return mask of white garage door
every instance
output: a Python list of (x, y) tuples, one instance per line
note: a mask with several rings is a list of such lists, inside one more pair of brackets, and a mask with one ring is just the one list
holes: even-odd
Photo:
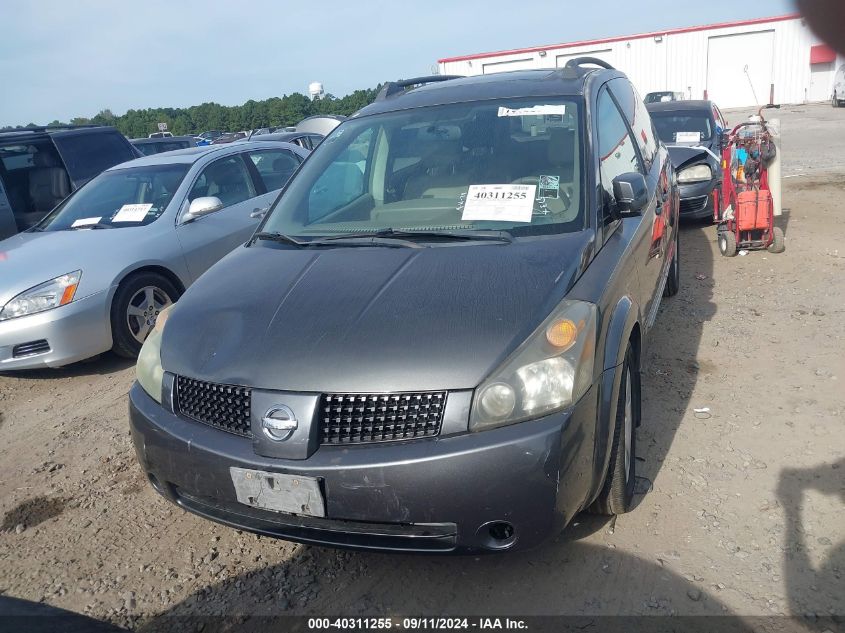
[(501, 72), (530, 69), (535, 68), (534, 58), (526, 58), (499, 62), (483, 63), (483, 74), (489, 74)]
[(762, 31), (758, 32), (708, 38), (707, 92), (709, 98), (722, 108), (741, 107), (768, 104), (773, 73), (774, 31)]

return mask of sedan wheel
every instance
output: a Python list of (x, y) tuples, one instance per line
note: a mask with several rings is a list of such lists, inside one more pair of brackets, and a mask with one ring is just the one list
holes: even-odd
[(161, 311), (179, 299), (180, 291), (166, 276), (153, 272), (140, 272), (129, 277), (121, 283), (112, 301), (110, 320), (112, 329), (113, 351), (123, 357), (134, 358), (139, 354), (142, 345), (151, 331)]
[(152, 286), (146, 286), (136, 292), (129, 302), (126, 313), (126, 319), (127, 325), (134, 338), (140, 343), (144, 342), (152, 329), (159, 314), (163, 309), (173, 303), (171, 297), (162, 289)]

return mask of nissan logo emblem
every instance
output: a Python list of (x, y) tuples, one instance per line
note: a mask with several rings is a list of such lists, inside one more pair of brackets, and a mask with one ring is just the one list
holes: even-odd
[(266, 436), (273, 441), (283, 441), (288, 439), (298, 427), (298, 422), (292, 410), (288, 407), (284, 405), (276, 405), (269, 409), (265, 414), (261, 421), (263, 430)]

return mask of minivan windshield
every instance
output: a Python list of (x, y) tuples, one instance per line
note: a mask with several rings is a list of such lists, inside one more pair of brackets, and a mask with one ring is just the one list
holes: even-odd
[(190, 167), (188, 164), (165, 164), (159, 165), (142, 166), (103, 172), (54, 209), (34, 230), (50, 231), (91, 228), (115, 228), (147, 225), (156, 220), (165, 210)]
[(307, 238), (385, 231), (428, 232), (506, 231), (515, 236), (571, 232), (584, 229), (583, 132), (581, 99), (543, 98), (495, 100), (416, 108), (349, 119), (330, 134), (304, 165), (272, 209), (260, 232)]
[(668, 144), (683, 143), (697, 143), (703, 141), (709, 141), (712, 137), (711, 121), (706, 112), (694, 111), (651, 111), (650, 114), (658, 135), (663, 142)]

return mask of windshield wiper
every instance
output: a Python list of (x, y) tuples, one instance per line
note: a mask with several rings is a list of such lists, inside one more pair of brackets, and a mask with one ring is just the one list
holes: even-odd
[(509, 243), (514, 240), (508, 231), (490, 230), (419, 230), (421, 231), (387, 228), (370, 232), (350, 233), (323, 237), (311, 241), (319, 243), (330, 241), (345, 240), (351, 238), (400, 238), (404, 240), (410, 240), (416, 238), (430, 238), (465, 241), (497, 241)]
[(114, 225), (100, 222), (95, 223), (81, 225), (73, 226), (68, 227), (68, 230), (93, 229), (111, 229), (116, 227)]
[(412, 241), (387, 237), (379, 233), (363, 233), (347, 234), (325, 237), (320, 237), (309, 240), (299, 240), (285, 234), (274, 232), (260, 232), (253, 235), (253, 240), (266, 240), (290, 244), (302, 247), (323, 246), (334, 244), (348, 246), (370, 246), (374, 245), (396, 247), (403, 247), (422, 248)]
[(257, 232), (249, 242), (253, 244), (255, 240), (265, 240), (291, 244), (299, 246), (305, 246), (309, 243), (300, 241), (290, 236), (276, 232)]

